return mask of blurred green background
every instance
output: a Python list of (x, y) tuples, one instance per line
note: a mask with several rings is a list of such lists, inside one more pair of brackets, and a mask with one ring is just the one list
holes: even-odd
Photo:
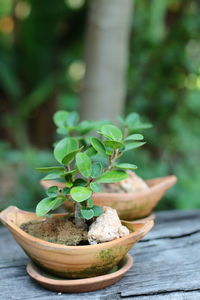
[[(0, 210), (11, 204), (15, 204), (21, 208), (31, 210), (42, 197), (43, 192), (38, 183), (41, 175), (34, 171), (34, 167), (51, 165), (53, 159), (50, 152), (52, 145), (56, 138), (52, 115), (57, 109), (77, 110), (79, 105), (79, 93), (85, 70), (84, 57), (84, 47), (85, 29), (88, 6), (87, 0), (62, 0), (58, 1), (48, 0), (0, 0), (0, 115), (1, 119), (0, 132)], [(128, 69), (126, 78), (127, 82), (127, 94), (125, 106), (125, 114), (133, 111), (137, 112), (146, 120), (153, 124), (153, 128), (143, 132), (148, 143), (143, 148), (136, 150), (127, 158), (139, 166), (137, 173), (146, 179), (171, 174), (177, 175), (179, 183), (164, 197), (157, 209), (185, 209), (200, 208), (199, 196), (200, 192), (200, 141), (199, 137), (200, 125), (200, 2), (196, 0), (164, 0), (160, 1), (152, 0), (136, 0), (131, 25), (131, 36)]]

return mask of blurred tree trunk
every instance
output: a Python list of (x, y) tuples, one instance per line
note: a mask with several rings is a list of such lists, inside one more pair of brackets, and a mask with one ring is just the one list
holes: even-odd
[(133, 0), (90, 0), (88, 19), (86, 38), (86, 71), (81, 94), (81, 100), (80, 111), (82, 119), (91, 119), (95, 120), (106, 119), (116, 120), (116, 116), (122, 114), (126, 91), (126, 70), (128, 58), (129, 38), (130, 27), (132, 12)]

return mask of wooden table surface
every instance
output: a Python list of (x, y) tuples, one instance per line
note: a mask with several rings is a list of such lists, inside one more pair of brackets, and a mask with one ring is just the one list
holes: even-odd
[(37, 299), (44, 300), (82, 299), (91, 300), (100, 300), (121, 299), (128, 300), (132, 299), (149, 300), (200, 300), (200, 211), (172, 211), (157, 213), (157, 217), (156, 224), (152, 231), (130, 251), (134, 258), (134, 264), (131, 270), (116, 284), (102, 290), (88, 293), (76, 294), (60, 294), (46, 290), (30, 279), (26, 272), (26, 266), (28, 259), (16, 243), (6, 228), (0, 226), (0, 300), (33, 300)]

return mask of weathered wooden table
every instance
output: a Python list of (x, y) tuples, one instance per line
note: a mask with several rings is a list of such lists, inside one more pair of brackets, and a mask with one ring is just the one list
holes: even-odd
[(6, 228), (0, 227), (0, 300), (30, 300), (34, 299), (47, 300), (79, 299), (96, 300), (123, 299), (127, 300), (131, 299), (152, 300), (200, 300), (200, 211), (181, 212), (179, 211), (172, 211), (170, 212), (161, 212), (157, 214), (157, 220), (154, 229), (140, 242), (132, 249), (131, 253), (134, 257), (135, 261), (131, 270), (116, 284), (105, 289), (89, 293), (75, 294), (61, 294), (52, 292), (44, 289), (35, 282), (29, 278), (26, 272), (26, 266), (28, 259), (16, 243)]

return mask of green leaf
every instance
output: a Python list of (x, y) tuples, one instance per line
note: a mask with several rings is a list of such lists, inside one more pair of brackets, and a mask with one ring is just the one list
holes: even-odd
[(133, 134), (129, 136), (124, 140), (143, 140), (144, 139), (143, 135), (139, 134)]
[(46, 198), (45, 198), (39, 202), (36, 208), (36, 215), (39, 217), (41, 217), (45, 215), (51, 210), (55, 209), (61, 205), (64, 201), (65, 199), (62, 197), (52, 198), (48, 197)]
[(119, 115), (117, 119), (119, 120), (121, 126), (124, 127), (125, 127), (126, 123), (125, 124), (125, 119), (120, 116)]
[(88, 156), (87, 154), (83, 153), (79, 153), (77, 154), (76, 155), (76, 165), (82, 175), (87, 178), (88, 177), (90, 177), (92, 172), (92, 164), (91, 160)]
[(61, 110), (59, 111), (58, 111), (54, 114), (53, 119), (54, 122), (56, 126), (60, 127), (61, 128), (66, 128), (67, 126), (67, 118), (69, 113), (67, 111)]
[(73, 184), (70, 180), (65, 183), (65, 184), (67, 188), (71, 188), (73, 185)]
[(115, 141), (121, 141), (123, 136), (122, 133), (122, 131), (120, 129), (113, 125), (105, 125), (100, 129), (99, 133), (103, 135), (103, 136)]
[(95, 163), (93, 163), (92, 168), (92, 172), (91, 177), (94, 178), (99, 177), (101, 174), (103, 170), (103, 167), (101, 163), (97, 162)]
[(134, 126), (138, 123), (140, 118), (138, 114), (136, 113), (132, 113), (128, 115), (125, 120), (125, 124), (129, 126), (127, 127), (134, 128)]
[(113, 155), (114, 149), (107, 146), (106, 149), (106, 154), (109, 156)]
[(42, 180), (50, 180), (57, 179), (61, 177), (61, 173), (51, 173), (49, 174), (47, 174), (44, 178), (43, 176)]
[(103, 212), (103, 211), (102, 207), (95, 205), (94, 205), (92, 209), (94, 213), (95, 218), (96, 217), (100, 216)]
[(104, 155), (106, 154), (105, 152), (105, 148), (103, 144), (98, 139), (93, 137), (92, 139), (91, 137), (91, 144), (96, 151), (100, 154)]
[(104, 143), (107, 147), (114, 149), (118, 149), (124, 146), (124, 144), (122, 143), (117, 141), (113, 141), (105, 140)]
[(132, 113), (130, 114), (126, 117), (125, 124), (126, 122), (126, 125), (130, 128), (128, 129), (136, 130), (140, 130), (150, 128), (153, 126), (150, 124), (141, 122), (140, 117), (137, 113)]
[(60, 174), (61, 177), (66, 177), (68, 175), (73, 175), (77, 173), (78, 173), (78, 169), (74, 169), (72, 170), (66, 171)]
[(57, 134), (63, 135), (67, 136), (65, 135), (68, 135), (68, 129), (66, 128), (59, 128), (56, 130)]
[(74, 187), (70, 190), (70, 194), (73, 199), (78, 202), (80, 202), (84, 201), (89, 198), (90, 198), (92, 194), (92, 190), (89, 188), (81, 186), (76, 186), (78, 187)]
[(76, 128), (76, 129), (79, 133), (83, 135), (95, 129), (95, 123), (94, 121), (86, 120), (84, 121), (83, 121), (80, 123), (79, 124)]
[(79, 120), (79, 116), (77, 112), (75, 111), (68, 113), (67, 121), (67, 125), (72, 127), (77, 125), (77, 124)]
[(97, 178), (96, 182), (103, 183), (112, 183), (120, 181), (124, 179), (127, 179), (128, 178), (128, 174), (124, 173), (126, 172), (120, 171), (109, 171), (107, 172), (101, 176), (102, 177)]
[(62, 167), (56, 166), (54, 167), (46, 167), (36, 168), (37, 171), (44, 172), (59, 171), (64, 171), (64, 168)]
[(137, 169), (137, 166), (132, 164), (126, 163), (118, 163), (120, 164), (115, 164), (115, 167), (122, 169), (130, 170), (134, 170)]
[(73, 186), (85, 186), (87, 183), (87, 181), (81, 178), (78, 178), (74, 181)]
[(94, 213), (93, 209), (89, 208), (81, 207), (80, 211), (83, 218), (87, 220), (92, 219), (94, 217)]
[(54, 149), (54, 156), (57, 161), (62, 164), (62, 160), (63, 160), (65, 156), (72, 152), (77, 150), (78, 148), (78, 144), (77, 140), (73, 138), (68, 137), (63, 139), (57, 143)]
[(58, 187), (56, 186), (53, 186), (49, 187), (46, 191), (47, 196), (52, 197), (56, 197), (58, 195), (59, 191)]
[(91, 182), (90, 185), (90, 187), (94, 193), (95, 191), (96, 193), (101, 192), (101, 188), (99, 184), (95, 182)]
[(62, 194), (66, 196), (67, 194), (68, 196), (70, 192), (70, 188), (64, 187), (62, 190)]
[(62, 161), (62, 162), (64, 165), (68, 165), (75, 157), (77, 153), (81, 151), (83, 147), (82, 147), (78, 149), (72, 152), (71, 152), (64, 157)]
[(108, 158), (99, 154), (95, 154), (97, 155), (93, 155), (91, 158), (92, 162), (96, 163), (100, 163), (103, 167), (103, 168), (107, 168), (109, 164)]
[(92, 208), (94, 206), (92, 198), (88, 198), (90, 199), (87, 199), (87, 206), (88, 208)]
[(125, 152), (131, 150), (132, 150), (141, 146), (145, 144), (147, 142), (136, 142), (132, 143), (129, 143), (125, 144), (125, 149), (124, 147), (123, 152)]
[(90, 157), (96, 154), (97, 153), (95, 149), (92, 147), (90, 147), (84, 152)]

